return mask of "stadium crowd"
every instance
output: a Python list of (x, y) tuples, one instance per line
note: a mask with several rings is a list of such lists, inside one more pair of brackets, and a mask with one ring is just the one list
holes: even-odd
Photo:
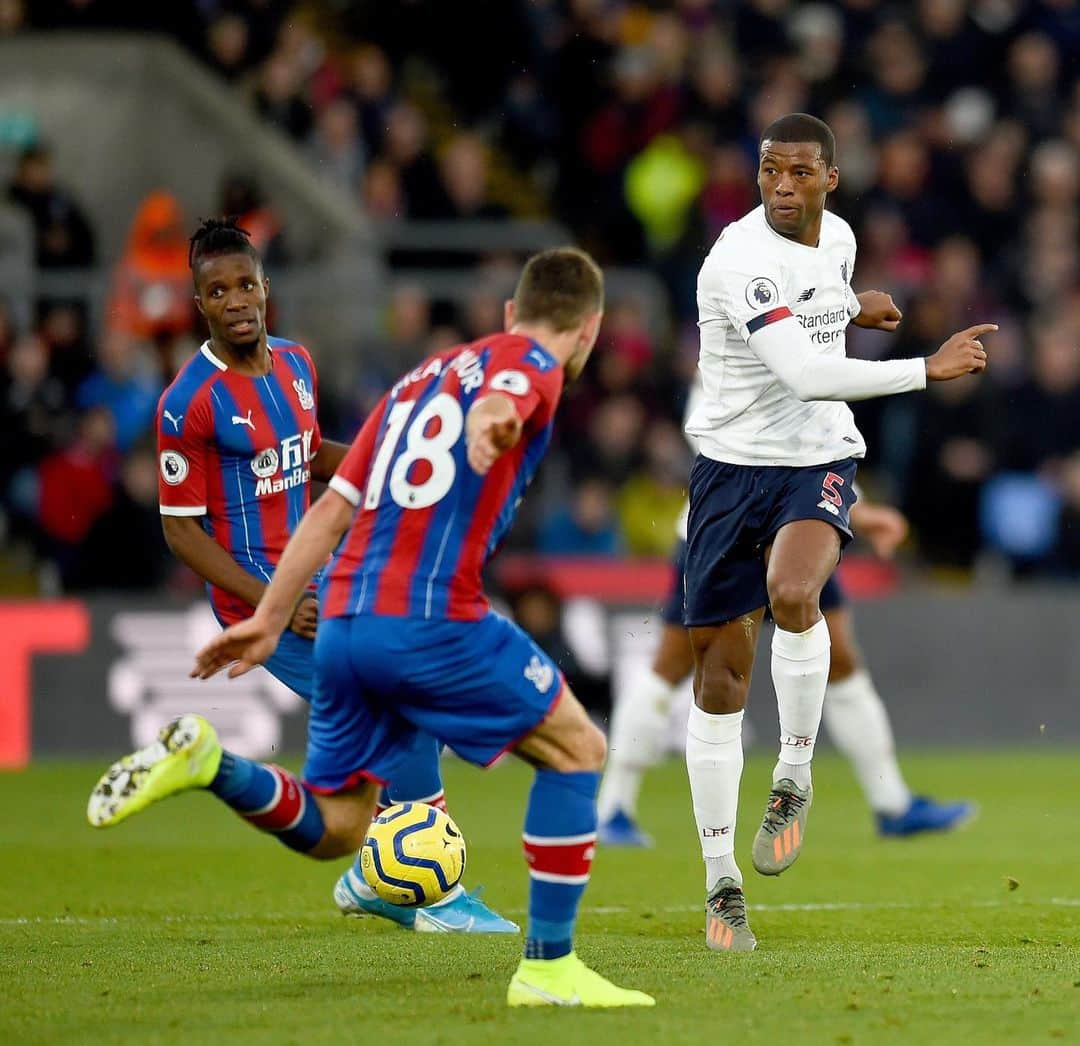
[[(0, 30), (139, 28), (171, 33), (209, 64), (264, 118), (294, 140), (321, 177), (349, 193), (375, 221), (554, 218), (606, 265), (646, 268), (662, 278), (670, 309), (659, 328), (636, 300), (612, 300), (595, 360), (565, 403), (544, 490), (515, 540), (545, 553), (663, 555), (670, 549), (690, 459), (679, 425), (696, 353), (694, 278), (704, 254), (722, 227), (755, 205), (756, 137), (773, 118), (796, 109), (821, 115), (836, 131), (841, 181), (831, 206), (853, 225), (860, 245), (854, 286), (890, 290), (906, 315), (897, 338), (850, 329), (849, 352), (869, 359), (926, 354), (953, 331), (982, 320), (998, 323), (987, 377), (932, 386), (928, 393), (860, 404), (856, 412), (871, 449), (865, 472), (870, 490), (909, 513), (919, 562), (966, 575), (991, 551), (1019, 576), (1080, 576), (1080, 6), (1067, 0), (928, 0), (900, 5), (881, 2), (534, 0), (336, 4), (206, 0), (163, 14), (101, 0), (0, 3)], [(33, 329), (19, 330), (10, 308), (0, 308), (0, 493), (9, 530), (54, 565), (65, 588), (158, 585), (170, 567), (157, 527), (153, 414), (157, 395), (199, 338), (187, 274), (186, 236), (191, 220), (167, 192), (151, 194), (133, 215), (128, 248), (119, 260), (97, 257), (93, 222), (78, 204), (78, 171), (54, 171), (46, 141), (21, 152), (6, 196), (33, 219), (38, 266), (69, 269), (108, 262), (113, 274), (104, 330), (90, 330), (80, 302), (39, 300)], [(388, 380), (429, 351), (501, 326), (501, 301), (481, 278), (465, 302), (436, 301), (408, 276), (409, 257), (397, 257), (401, 270), (379, 336), (357, 345), (366, 365), (354, 388), (325, 403), (325, 431), (347, 439)], [(272, 264), (287, 261), (287, 234), (250, 179), (238, 176), (222, 187), (222, 208), (245, 216)], [(458, 32), (465, 5), (487, 25), (483, 34)], [(499, 262), (481, 255), (468, 260), (482, 269)]]

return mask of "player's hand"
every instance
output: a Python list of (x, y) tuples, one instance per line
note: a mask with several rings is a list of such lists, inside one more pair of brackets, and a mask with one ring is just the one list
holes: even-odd
[(883, 559), (891, 559), (899, 546), (906, 538), (909, 532), (909, 525), (905, 516), (896, 509), (885, 505), (865, 504), (861, 500), (852, 508), (850, 516), (852, 525), (859, 535), (869, 541), (876, 555)]
[(310, 594), (300, 599), (289, 625), (290, 630), (307, 639), (315, 639), (318, 620), (318, 606), (316, 598)]
[(951, 336), (926, 362), (927, 380), (942, 381), (951, 380), (971, 373), (980, 372), (987, 367), (987, 355), (980, 339), (982, 335), (998, 330), (997, 324), (978, 324)]
[(477, 474), (486, 475), (500, 455), (515, 446), (520, 438), (524, 424), (514, 411), (509, 417), (501, 420), (492, 420), (486, 423), (469, 443), (467, 449), (467, 458), (470, 465)]
[(257, 615), (229, 627), (213, 639), (197, 653), (195, 665), (190, 674), (192, 678), (209, 679), (227, 665), (234, 662), (228, 673), (229, 678), (235, 678), (266, 662), (275, 652), (280, 636), (279, 632), (267, 627)]
[(869, 290), (857, 295), (862, 310), (851, 322), (860, 327), (891, 332), (896, 330), (902, 318), (902, 314), (890, 295), (885, 291)]

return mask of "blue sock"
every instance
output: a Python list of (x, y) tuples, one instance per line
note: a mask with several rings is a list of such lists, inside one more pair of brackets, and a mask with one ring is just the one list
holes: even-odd
[(578, 905), (587, 883), (595, 848), (597, 822), (596, 797), (600, 779), (599, 772), (560, 773), (546, 768), (537, 771), (528, 802), (523, 838), (524, 850), (530, 876), (528, 923), (525, 945), (525, 958), (555, 959), (571, 953)]
[(432, 735), (418, 734), (407, 759), (394, 771), (392, 781), (380, 794), (379, 803), (381, 807), (407, 802), (423, 802), (445, 811), (446, 807), (441, 774), (440, 758), (442, 745)]
[(279, 767), (252, 761), (225, 751), (217, 775), (209, 786), (210, 790), (255, 827), (275, 835), (287, 846), (300, 852), (308, 852), (318, 844), (325, 831), (322, 816), (314, 796), (296, 777)]

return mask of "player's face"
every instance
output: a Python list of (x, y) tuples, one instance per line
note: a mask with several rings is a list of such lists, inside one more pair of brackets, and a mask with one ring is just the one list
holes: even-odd
[(838, 179), (837, 167), (827, 167), (821, 156), (820, 143), (784, 143), (765, 140), (762, 144), (758, 175), (758, 183), (769, 224), (777, 232), (790, 238), (801, 239), (809, 232), (817, 233), (827, 194), (835, 189)]
[(195, 300), (199, 310), (206, 319), (214, 342), (228, 346), (242, 355), (254, 349), (260, 342), (265, 330), (265, 318), (269, 281), (263, 274), (257, 261), (243, 252), (212, 257), (200, 262), (196, 283), (197, 292)]

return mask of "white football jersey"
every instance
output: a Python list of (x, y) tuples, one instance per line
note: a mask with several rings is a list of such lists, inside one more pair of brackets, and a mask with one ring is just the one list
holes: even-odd
[(861, 308), (850, 286), (857, 248), (851, 226), (829, 211), (824, 212), (818, 247), (808, 247), (778, 234), (768, 225), (762, 205), (724, 229), (700, 269), (697, 287), (700, 335), (699, 367), (704, 390), (702, 403), (687, 420), (686, 433), (697, 440), (701, 453), (714, 460), (743, 465), (809, 466), (865, 455), (866, 446), (847, 404), (835, 401), (800, 401), (746, 344), (753, 333), (766, 325), (792, 314), (803, 327), (814, 350), (824, 356), (845, 357), (845, 328)]

